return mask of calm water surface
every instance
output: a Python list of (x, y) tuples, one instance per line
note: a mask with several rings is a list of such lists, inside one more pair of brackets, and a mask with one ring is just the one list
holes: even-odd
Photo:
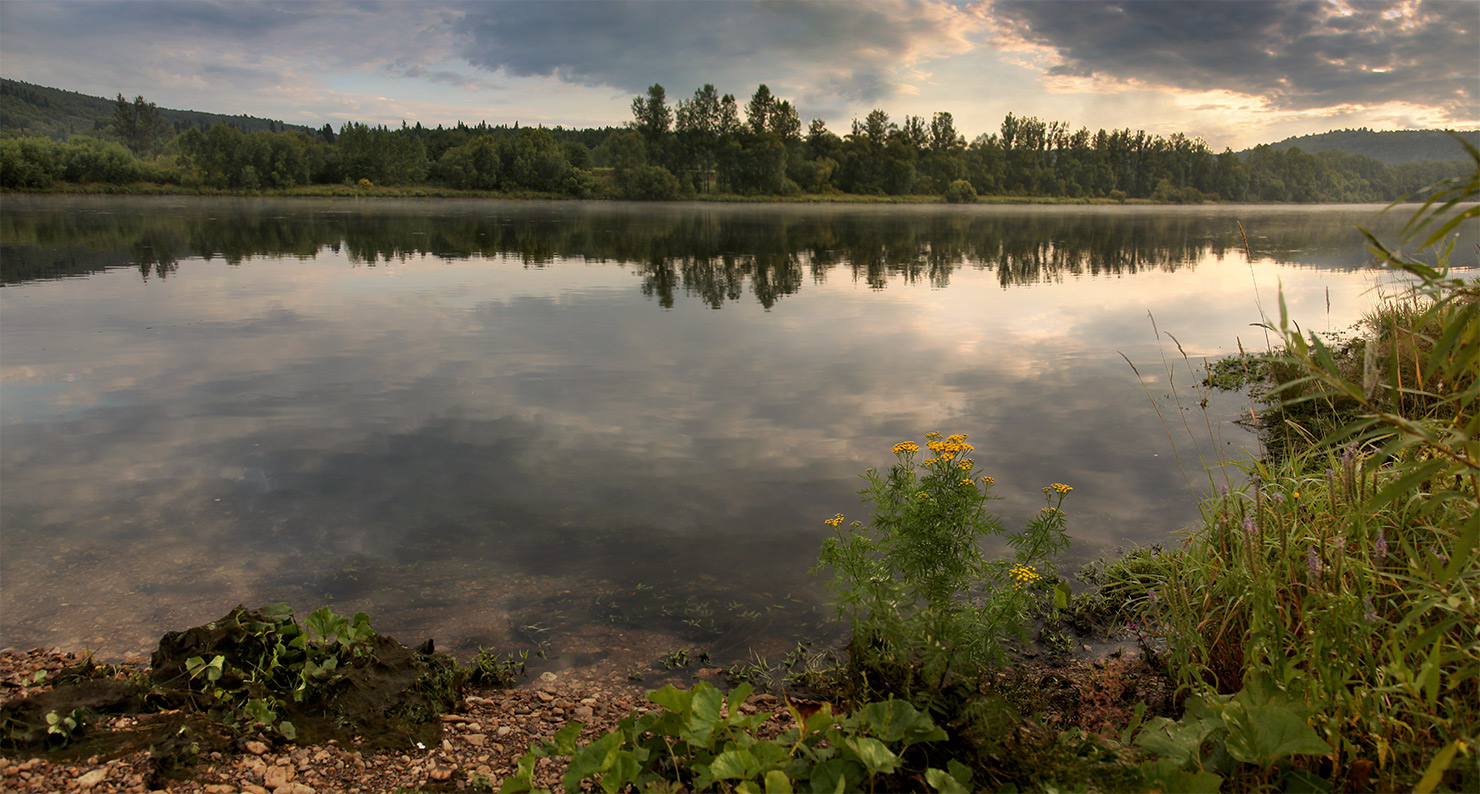
[(1354, 223), (1390, 236), (1401, 218), (1371, 218), (1378, 208), (781, 207), (423, 201), (313, 201), (6, 197), (0, 224), (0, 376), (0, 646), (90, 646), (112, 656), (149, 647), (162, 632), (206, 622), (240, 602), (369, 612), (376, 626), (407, 641), (433, 636), (443, 648), (551, 646), (559, 666), (629, 668), (683, 644), (741, 658), (750, 646), (772, 654), (818, 629), (823, 592), (807, 575), (834, 512), (866, 520), (856, 494), (864, 468), (889, 465), (891, 444), (933, 431), (969, 433), (1010, 526), (1037, 510), (1045, 483), (1071, 483), (1069, 567), (1120, 546), (1169, 542), (1196, 518), (1202, 459), (1242, 459), (1256, 442), (1233, 421), (1247, 406), (1242, 395), (1213, 395), (1205, 414), (1187, 362), (1265, 345), (1259, 306), (1275, 315), (1281, 285), (1292, 314), (1311, 330), (1342, 330), (1357, 320), (1386, 276), (1372, 267)]

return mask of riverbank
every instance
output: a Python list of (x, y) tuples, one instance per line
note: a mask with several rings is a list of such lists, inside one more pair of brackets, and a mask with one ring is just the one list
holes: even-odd
[[(517, 772), (519, 760), (529, 748), (549, 740), (574, 720), (582, 724), (578, 739), (586, 744), (617, 728), (622, 717), (655, 708), (643, 695), (658, 683), (576, 671), (540, 674), (509, 687), (467, 687), (455, 708), (440, 716), (437, 741), (387, 751), (334, 741), (296, 746), (265, 734), (232, 731), (194, 736), (194, 745), (181, 750), (147, 742), (149, 724), (171, 718), (171, 713), (112, 716), (92, 727), (93, 732), (125, 737), (113, 752), (100, 753), (84, 743), (43, 754), (8, 750), (0, 755), (0, 785), (13, 792), (170, 792), (177, 794), (306, 794), (391, 792), (498, 791)], [(1040, 731), (1115, 731), (1139, 707), (1153, 704), (1153, 714), (1172, 710), (1171, 688), (1159, 670), (1124, 645), (1100, 659), (1029, 661), (998, 674), (985, 689), (1031, 695), (1039, 707)], [(93, 661), (85, 655), (36, 648), (28, 652), (0, 651), (0, 704), (50, 691), (49, 683)], [(816, 692), (781, 691), (752, 694), (739, 709), (764, 721), (754, 734), (770, 739), (797, 725), (788, 703), (807, 711), (820, 707)], [(670, 678), (680, 686), (726, 681), (718, 668), (683, 668)], [(554, 758), (537, 767), (534, 780), (541, 787), (558, 791), (567, 764)], [(151, 670), (144, 664), (110, 665), (104, 678), (120, 682), (147, 679)]]
[[(171, 184), (139, 183), (117, 184), (98, 183), (94, 184), (58, 184), (45, 189), (0, 189), (0, 195), (140, 195), (287, 198), (299, 197), (428, 199), (433, 198), (476, 199), (519, 201), (561, 201), (590, 200), (640, 204), (632, 200), (596, 196), (582, 199), (556, 192), (467, 190), (434, 186), (397, 186), (309, 185), (283, 189), (257, 190), (229, 190)], [(750, 204), (759, 203), (799, 204), (922, 205), (952, 203), (937, 195), (908, 195), (886, 196), (836, 193), (781, 195), (755, 195), (695, 193), (676, 197), (680, 201)], [(1160, 202), (1150, 199), (1035, 196), (982, 195), (959, 205), (1029, 205), (1176, 206), (1184, 202)], [(1269, 206), (1281, 206), (1279, 202), (1268, 202)], [(1199, 203), (1218, 204), (1223, 202), (1209, 201)]]

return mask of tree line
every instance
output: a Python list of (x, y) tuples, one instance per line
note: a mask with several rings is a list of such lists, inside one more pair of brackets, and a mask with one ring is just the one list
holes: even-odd
[(0, 188), (45, 189), (58, 182), (119, 184), (151, 182), (230, 191), (280, 190), (308, 185), (425, 186), (504, 193), (657, 200), (717, 195), (764, 196), (832, 195), (938, 196), (950, 201), (972, 201), (981, 196), (1146, 199), (1158, 202), (1368, 202), (1393, 200), (1460, 171), (1462, 161), (1385, 164), (1374, 158), (1337, 151), (1310, 152), (1262, 145), (1244, 153), (1214, 153), (1202, 139), (1121, 129), (1095, 130), (1008, 113), (997, 130), (967, 141), (949, 112), (896, 119), (876, 108), (839, 135), (818, 118), (804, 125), (796, 107), (761, 84), (745, 104), (707, 84), (673, 104), (656, 83), (632, 102), (632, 120), (623, 128), (579, 129), (478, 125), (385, 127), (354, 123), (307, 132), (293, 129), (244, 131), (233, 125), (196, 126), (164, 124), (154, 103), (117, 97), (113, 118), (95, 134), (63, 143), (38, 136), (0, 139)]

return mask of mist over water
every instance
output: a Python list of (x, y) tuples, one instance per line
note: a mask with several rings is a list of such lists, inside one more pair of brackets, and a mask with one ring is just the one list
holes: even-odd
[(809, 571), (833, 513), (867, 521), (857, 496), (862, 470), (891, 464), (890, 445), (934, 431), (969, 434), (1009, 527), (1035, 512), (1049, 481), (1075, 486), (1065, 507), (1074, 544), (1063, 570), (1118, 547), (1170, 542), (1197, 518), (1197, 492), (1211, 487), (1202, 463), (1244, 458), (1257, 442), (1234, 421), (1248, 406), (1242, 395), (1211, 394), (1204, 412), (1197, 384), (1202, 359), (1265, 346), (1260, 310), (1277, 319), (1279, 290), (1305, 329), (1342, 331), (1358, 320), (1389, 276), (1372, 267), (1355, 223), (1391, 240), (1403, 216), (1372, 218), (1379, 207), (1241, 207), (1147, 208), (738, 205), (8, 197), (0, 229), (0, 646), (89, 646), (114, 655), (150, 647), (160, 634), (217, 618), (234, 605), (289, 601), (301, 614), (327, 603), (343, 614), (366, 610), (381, 631), (454, 649), (531, 647), (547, 641), (559, 664), (625, 667), (684, 644), (736, 659), (817, 635), (830, 613)]

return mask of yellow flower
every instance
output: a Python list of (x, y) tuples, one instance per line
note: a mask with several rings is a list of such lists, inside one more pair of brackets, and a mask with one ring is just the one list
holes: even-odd
[(978, 479), (986, 485), (990, 486), (990, 485), (994, 484), (995, 480), (992, 476), (982, 476)]
[(1013, 587), (1018, 588), (1025, 584), (1030, 584), (1042, 578), (1033, 566), (1019, 565), (1014, 565), (1009, 572), (1010, 577), (1016, 580)]
[(1300, 493), (1297, 491), (1293, 493), (1293, 498), (1298, 499), (1300, 498)]
[(958, 463), (958, 467), (964, 471), (968, 471), (974, 467), (974, 461), (967, 459)]
[(825, 521), (826, 524), (835, 527), (839, 526), (844, 521), (844, 515), (841, 513), (837, 513), (834, 517)]
[(973, 485), (973, 481), (969, 478), (961, 479), (959, 484), (965, 486), (969, 486)]
[(919, 447), (912, 442), (906, 441), (894, 445), (892, 449), (895, 454), (913, 453), (918, 451)]
[(1060, 483), (1052, 483), (1051, 485), (1043, 488), (1042, 491), (1046, 494), (1052, 491), (1062, 495), (1066, 494), (1072, 491), (1073, 487)]
[(917, 492), (916, 496), (919, 500), (923, 501), (930, 500), (930, 495), (924, 490)]
[(1043, 507), (1040, 512), (1046, 514), (1051, 515), (1056, 514), (1061, 512), (1057, 508), (1051, 507)]
[(933, 439), (940, 436), (940, 432), (930, 432), (926, 434), (925, 433), (925, 437)]

